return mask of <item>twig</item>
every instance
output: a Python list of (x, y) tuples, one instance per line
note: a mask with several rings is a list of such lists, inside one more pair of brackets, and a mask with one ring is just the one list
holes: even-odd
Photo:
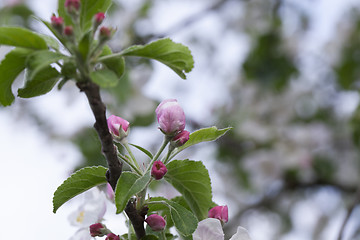
[(108, 181), (112, 187), (115, 192), (115, 190), (117, 181), (121, 174), (122, 170), (122, 162), (118, 160), (116, 149), (113, 143), (113, 140), (108, 128), (107, 124), (106, 115), (106, 108), (103, 102), (100, 95), (100, 90), (99, 86), (94, 83), (90, 81), (84, 82), (78, 82), (77, 84), (78, 88), (86, 94), (89, 103), (96, 121), (95, 122), (94, 127), (97, 132), (101, 142), (102, 150), (107, 162), (109, 169), (106, 176)]
[(131, 222), (134, 228), (135, 234), (136, 232), (137, 239), (139, 239), (143, 238), (146, 234), (144, 227), (144, 225), (145, 215), (146, 215), (148, 211), (148, 207), (146, 206), (144, 206), (139, 212), (136, 208), (136, 202), (133, 201), (135, 200), (130, 200), (127, 204), (125, 211)]
[(337, 239), (340, 240), (344, 239), (343, 238), (343, 234), (345, 230), (345, 228), (353, 212), (356, 207), (360, 202), (360, 187), (359, 187), (356, 192), (354, 201), (353, 202), (349, 207), (347, 211), (346, 217), (345, 218), (340, 229), (339, 234)]

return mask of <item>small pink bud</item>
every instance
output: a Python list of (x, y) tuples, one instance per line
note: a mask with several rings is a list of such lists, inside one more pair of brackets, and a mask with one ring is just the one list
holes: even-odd
[(62, 17), (56, 17), (54, 14), (51, 18), (51, 24), (57, 29), (62, 29), (64, 21)]
[(226, 223), (228, 222), (228, 209), (227, 205), (223, 206), (216, 206), (209, 210), (208, 215), (209, 218), (215, 218), (220, 220), (221, 222)]
[(179, 147), (185, 144), (189, 139), (190, 132), (185, 130), (182, 131), (176, 135), (171, 140), (171, 144), (175, 147)]
[(68, 13), (74, 13), (79, 11), (80, 7), (80, 0), (66, 0), (64, 6), (65, 4), (65, 7)]
[(111, 39), (110, 38), (112, 34), (112, 29), (104, 26), (100, 28), (100, 33), (99, 31), (100, 39), (105, 40)]
[(156, 214), (151, 214), (153, 215), (148, 216), (145, 221), (153, 231), (161, 231), (165, 228), (166, 224), (166, 223), (165, 219), (161, 216)]
[(73, 27), (71, 26), (66, 26), (64, 29), (64, 34), (67, 36), (72, 36), (73, 34)]
[(100, 13), (95, 14), (95, 20), (96, 24), (100, 25), (102, 23), (105, 18), (105, 14), (102, 12), (98, 12)]
[(106, 235), (108, 236), (104, 239), (107, 240), (120, 240), (120, 237), (119, 236), (114, 234), (115, 233), (110, 233)]
[(101, 223), (97, 223), (90, 225), (90, 234), (92, 237), (96, 237), (97, 236), (101, 237), (109, 233), (109, 231), (106, 227), (106, 226)]
[(162, 179), (165, 174), (167, 173), (167, 169), (165, 165), (160, 161), (159, 160), (154, 162), (152, 167), (151, 174), (156, 180), (158, 180)]
[(160, 128), (161, 131), (165, 134), (171, 136), (173, 136), (180, 132), (184, 130), (185, 126), (185, 115), (183, 110), (176, 100), (174, 99), (169, 99), (161, 102), (155, 111)]
[(130, 126), (129, 122), (122, 118), (114, 115), (111, 115), (107, 120), (108, 127), (110, 132), (116, 141), (120, 141), (124, 138), (128, 136), (130, 130), (129, 126)]

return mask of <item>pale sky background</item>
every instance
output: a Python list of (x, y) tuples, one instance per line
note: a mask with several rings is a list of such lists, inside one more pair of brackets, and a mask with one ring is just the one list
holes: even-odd
[[(68, 222), (67, 217), (80, 203), (81, 197), (61, 207), (56, 215), (52, 213), (52, 197), (55, 190), (67, 177), (70, 171), (79, 161), (80, 155), (70, 143), (51, 142), (33, 123), (21, 118), (21, 113), (14, 114), (16, 107), (16, 100), (14, 105), (0, 110), (0, 158), (1, 162), (0, 177), (0, 187), (3, 191), (0, 202), (0, 224), (2, 228), (0, 239), (25, 239), (29, 240), (48, 239), (61, 240), (70, 238), (77, 229)], [(161, 101), (166, 98), (177, 98), (183, 107), (187, 115), (211, 125), (211, 110), (209, 106), (224, 101), (227, 87), (218, 82), (209, 82), (205, 73), (197, 71), (196, 64), (187, 81), (180, 80), (169, 70), (160, 64), (155, 63), (155, 72), (150, 82), (144, 88), (145, 94)], [(44, 96), (28, 100), (36, 111), (49, 118), (53, 125), (57, 126), (59, 132), (66, 135), (71, 133), (79, 127), (92, 124), (93, 118), (84, 96), (74, 89), (74, 97), (70, 100), (56, 90)], [(336, 26), (343, 13), (352, 5), (359, 2), (358, 0), (316, 0), (304, 2), (304, 7), (310, 8), (317, 22), (305, 40), (309, 51), (316, 51), (329, 39), (336, 36)], [(179, 1), (165, 1), (159, 8), (160, 13), (154, 19), (157, 28), (153, 31), (163, 31), (184, 17), (190, 6), (195, 6), (194, 11), (202, 8), (204, 1), (186, 1), (178, 5)], [(56, 1), (32, 0), (30, 6), (37, 14), (46, 19), (50, 18), (51, 12), (56, 12)], [(222, 56), (224, 61), (240, 56), (233, 56), (234, 48), (239, 52), (245, 52), (246, 47), (239, 46), (237, 40), (229, 36), (222, 41), (234, 47), (224, 49)], [(195, 25), (206, 28), (214, 25), (214, 20), (210, 15)], [(266, 226), (262, 226), (265, 231), (250, 232), (253, 236), (253, 240), (266, 240)], [(305, 233), (295, 232), (285, 240), (302, 240), (307, 239)], [(333, 240), (341, 219), (334, 219), (334, 233), (329, 232), (329, 240)], [(206, 163), (210, 170), (213, 186), (218, 184), (216, 174), (211, 168), (211, 163)], [(196, 63), (201, 65), (201, 56), (197, 56), (197, 50), (192, 48)], [(178, 42), (182, 42), (182, 32), (170, 37)], [(215, 189), (214, 200), (226, 204), (221, 196), (217, 196)], [(175, 90), (180, 84), (187, 91), (181, 91), (181, 95)], [(305, 206), (298, 210), (303, 213), (312, 210)], [(158, 93), (159, 86), (167, 90)], [(134, 132), (134, 139), (142, 133)], [(217, 94), (212, 93), (211, 89), (218, 89)], [(215, 30), (214, 37), (219, 37)], [(308, 221), (301, 224), (312, 224)], [(231, 71), (231, 64), (227, 70)], [(243, 43), (247, 44), (245, 38)]]

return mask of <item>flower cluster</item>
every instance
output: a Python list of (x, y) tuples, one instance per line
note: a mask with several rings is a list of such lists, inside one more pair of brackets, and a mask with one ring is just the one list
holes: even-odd
[[(205, 240), (209, 239), (216, 240), (224, 240), (224, 233), (222, 228), (222, 224), (228, 222), (228, 208), (225, 204), (225, 206), (216, 206), (209, 210), (208, 215), (209, 218), (203, 220), (199, 222), (196, 230), (193, 234), (193, 240)], [(249, 235), (246, 229), (240, 226), (239, 226), (236, 233), (229, 240), (251, 240)]]
[[(185, 144), (190, 139), (190, 132), (185, 130), (186, 121), (184, 112), (176, 99), (168, 99), (161, 102), (158, 106), (155, 111), (160, 130), (164, 135), (164, 141), (163, 145), (155, 156), (150, 155), (151, 159), (148, 170), (151, 168), (151, 175), (153, 180), (160, 180), (165, 176), (168, 170), (166, 165), (175, 154), (172, 153)], [(192, 235), (194, 240), (206, 240), (210, 239), (219, 240), (224, 240), (223, 225), (228, 222), (228, 207), (226, 206), (215, 206), (209, 210), (207, 219), (200, 221), (196, 230)], [(128, 152), (130, 156), (122, 156), (122, 159), (129, 164), (132, 169), (137, 169), (137, 163), (128, 146), (127, 139), (130, 129), (130, 123), (126, 120), (117, 116), (111, 115), (107, 121), (109, 130), (114, 140), (124, 146)], [(163, 231), (166, 227), (166, 219), (162, 216), (154, 213), (147, 216), (145, 220), (149, 228), (156, 232)], [(249, 236), (245, 228), (239, 227), (237, 232), (230, 240), (250, 240)], [(99, 237), (108, 234), (106, 229), (100, 223), (93, 227), (98, 227), (92, 232)], [(159, 160), (160, 154), (167, 144), (170, 144), (168, 148), (168, 153), (163, 159)]]
[[(77, 28), (71, 25), (64, 25), (64, 17), (58, 17), (54, 15), (51, 18), (51, 24), (54, 28), (60, 35), (60, 37), (63, 36), (67, 37), (69, 39), (73, 40), (74, 34), (79, 34), (74, 32)], [(81, 0), (66, 0), (64, 4), (65, 9), (67, 13), (72, 19), (73, 23), (77, 24), (79, 19), (79, 15), (81, 6)], [(99, 46), (102, 46), (106, 41), (110, 39), (113, 34), (113, 29), (105, 26), (102, 26), (99, 31)], [(105, 18), (105, 14), (103, 12), (99, 12), (94, 15), (93, 20), (93, 24), (92, 31), (94, 35), (98, 28), (103, 22)]]

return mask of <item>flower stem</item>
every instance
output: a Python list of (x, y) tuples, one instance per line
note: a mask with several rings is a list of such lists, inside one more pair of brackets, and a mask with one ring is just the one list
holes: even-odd
[(146, 170), (146, 172), (151, 168), (153, 164), (159, 157), (161, 153), (162, 153), (166, 146), (169, 142), (171, 138), (165, 135), (164, 138), (163, 142), (157, 153), (155, 154), (148, 166)]
[(133, 164), (127, 157), (122, 155), (119, 153), (118, 152), (118, 157), (120, 158), (130, 166), (135, 172), (141, 176), (144, 174), (135, 166)]
[(138, 170), (141, 172), (140, 167), (133, 154), (131, 150), (127, 141), (122, 141), (121, 143), (123, 146), (127, 151), (128, 152), (133, 163), (137, 169)]
[(162, 230), (160, 236), (160, 240), (166, 240), (166, 235), (165, 230)]

